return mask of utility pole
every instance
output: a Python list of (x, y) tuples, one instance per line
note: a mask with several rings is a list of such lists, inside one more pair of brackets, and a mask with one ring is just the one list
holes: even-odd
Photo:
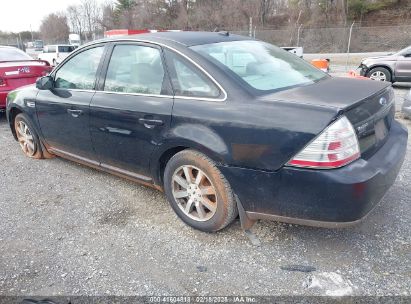
[(355, 23), (355, 20), (350, 27), (349, 36), (347, 49), (346, 66), (346, 70), (348, 70), (348, 65), (349, 57), (350, 49), (351, 39), (353, 27)]
[(299, 28), (298, 26), (297, 39), (297, 48), (299, 46), (300, 38), (300, 32), (303, 24), (300, 24)]
[(32, 29), (31, 23), (30, 25), (31, 39), (32, 42), (34, 42), (33, 34)]
[(249, 20), (249, 37), (252, 37), (253, 29), (252, 25), (253, 25), (252, 17), (250, 17)]

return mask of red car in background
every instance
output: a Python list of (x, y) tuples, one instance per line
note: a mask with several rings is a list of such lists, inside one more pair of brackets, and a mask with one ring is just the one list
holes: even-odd
[(48, 62), (39, 60), (35, 60), (29, 56), (29, 55), (15, 47), (4, 46), (0, 46), (0, 111), (6, 107), (6, 97), (9, 92), (19, 87), (26, 85), (35, 83), (38, 77), (47, 75), (52, 69)]

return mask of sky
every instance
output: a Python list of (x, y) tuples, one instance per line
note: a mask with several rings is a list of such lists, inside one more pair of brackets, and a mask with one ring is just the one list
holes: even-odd
[[(70, 5), (75, 4), (79, 4), (81, 0), (0, 0), (0, 31), (17, 32), (26, 30), (30, 30), (30, 24), (33, 31), (39, 30), (40, 25), (43, 18), (50, 13), (64, 11)], [(102, 3), (102, 0), (97, 0), (98, 3)]]

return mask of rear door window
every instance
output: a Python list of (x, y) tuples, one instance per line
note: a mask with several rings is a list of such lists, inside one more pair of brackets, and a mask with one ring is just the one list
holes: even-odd
[(68, 53), (72, 52), (75, 48), (72, 46), (58, 46), (58, 52), (63, 53)]
[(104, 91), (128, 93), (146, 94), (161, 95), (162, 91), (165, 74), (160, 49), (154, 47), (139, 45), (133, 45), (121, 44), (115, 46), (108, 66), (104, 87)]
[(221, 93), (218, 87), (213, 83), (214, 82), (195, 66), (181, 56), (171, 51), (166, 50), (168, 64), (171, 65), (171, 78), (175, 95), (178, 96), (192, 97), (215, 98), (219, 97)]

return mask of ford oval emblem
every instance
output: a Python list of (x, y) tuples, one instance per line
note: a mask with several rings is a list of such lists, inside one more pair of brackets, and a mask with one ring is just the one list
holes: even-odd
[(383, 106), (387, 105), (387, 99), (385, 97), (381, 97), (379, 100), (379, 103)]

